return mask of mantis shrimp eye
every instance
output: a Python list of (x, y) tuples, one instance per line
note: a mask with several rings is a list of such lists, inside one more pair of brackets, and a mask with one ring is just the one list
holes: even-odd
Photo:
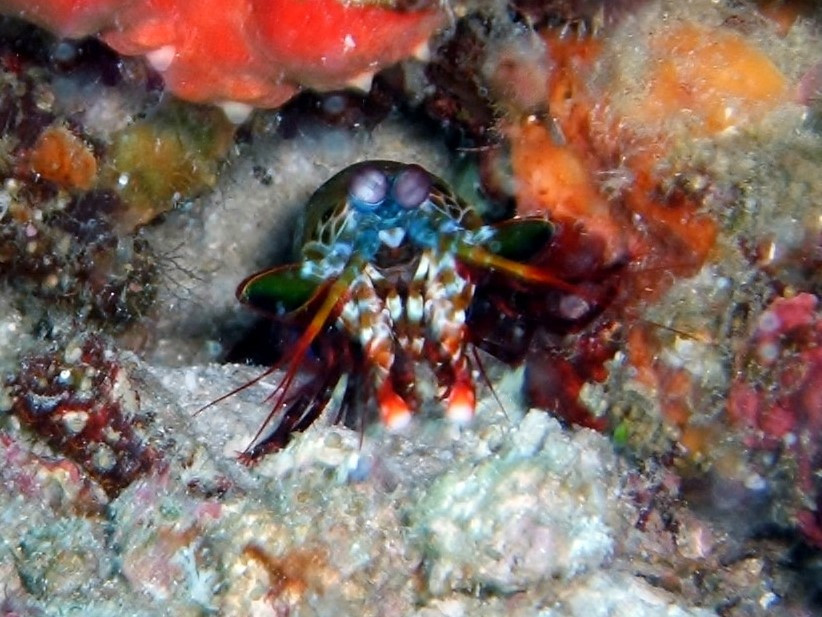
[(412, 209), (417, 207), (423, 203), (429, 196), (431, 188), (431, 180), (429, 174), (421, 167), (417, 165), (409, 165), (397, 175), (392, 188), (392, 195), (395, 201), (402, 207), (408, 209)]
[(366, 211), (371, 211), (377, 208), (384, 200), (388, 190), (388, 181), (385, 175), (378, 169), (374, 167), (364, 167), (355, 173), (350, 182), (348, 192), (350, 198), (354, 206), (358, 209)]

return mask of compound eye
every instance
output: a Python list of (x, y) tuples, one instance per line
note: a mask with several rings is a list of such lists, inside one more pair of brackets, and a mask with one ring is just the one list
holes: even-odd
[(384, 200), (388, 191), (388, 180), (383, 172), (374, 167), (364, 167), (355, 173), (350, 182), (348, 191), (349, 197), (353, 204), (356, 208), (365, 211), (374, 211)]
[(428, 199), (432, 185), (430, 175), (421, 167), (417, 165), (409, 165), (399, 173), (396, 178), (393, 185), (392, 192), (393, 199), (402, 207), (408, 209), (412, 209), (419, 206)]

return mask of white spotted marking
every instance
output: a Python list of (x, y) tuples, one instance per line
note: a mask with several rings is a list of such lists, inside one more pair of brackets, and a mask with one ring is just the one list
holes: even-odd
[(237, 125), (242, 124), (250, 115), (253, 110), (251, 105), (237, 101), (225, 101), (218, 104), (231, 124)]
[(386, 300), (386, 303), (392, 322), (397, 323), (402, 318), (403, 312), (403, 306), (402, 301), (398, 294), (394, 292), (390, 292)]
[(371, 90), (374, 74), (373, 72), (364, 72), (347, 81), (347, 85), (352, 88), (360, 90), (367, 93)]
[(422, 297), (417, 293), (413, 293), (408, 296), (406, 303), (406, 312), (409, 323), (416, 324), (421, 322), (424, 314), (424, 306)]
[(166, 71), (171, 65), (176, 55), (176, 48), (172, 45), (166, 45), (150, 51), (146, 54), (146, 58), (154, 69), (161, 73)]
[(344, 38), (343, 45), (343, 52), (346, 53), (356, 48), (356, 42), (351, 34), (346, 34)]

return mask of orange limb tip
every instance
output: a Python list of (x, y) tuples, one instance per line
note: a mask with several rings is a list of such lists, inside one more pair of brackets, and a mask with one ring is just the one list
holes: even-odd
[(392, 388), (390, 382), (386, 381), (381, 387), (377, 394), (380, 418), (389, 431), (399, 431), (409, 424), (411, 419), (412, 413), (407, 403)]
[(460, 425), (464, 425), (471, 421), (474, 415), (476, 399), (474, 390), (471, 383), (465, 379), (460, 379), (453, 385), (446, 409), (446, 417), (453, 422)]

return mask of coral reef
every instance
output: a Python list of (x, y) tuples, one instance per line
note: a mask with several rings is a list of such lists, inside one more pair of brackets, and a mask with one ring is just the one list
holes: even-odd
[(591, 468), (578, 456), (586, 441), (593, 438), (591, 433), (581, 432), (571, 436), (563, 434), (557, 423), (533, 411), (523, 419), (507, 450), (500, 450), (494, 458), (473, 468), (470, 474), (458, 468), (440, 477), (417, 505), (411, 520), (425, 544), (424, 562), (427, 590), (437, 597), (453, 590), (485, 589), (504, 594), (524, 591), (548, 578), (569, 580), (603, 566), (613, 555), (616, 535), (621, 534), (620, 508), (616, 493), (606, 478), (613, 475), (616, 463), (599, 456)]
[[(801, 394), (815, 381), (814, 336), (803, 329), (809, 348), (801, 347), (786, 325), (770, 342), (772, 365), (756, 355), (759, 314), (769, 315), (768, 302), (807, 310), (809, 293), (818, 294), (818, 226), (812, 204), (818, 203), (818, 182), (810, 168), (820, 155), (814, 127), (818, 61), (800, 42), (813, 10), (798, 3), (761, 3), (760, 12), (739, 5), (692, 3), (675, 9), (652, 2), (601, 4), (519, 3), (515, 19), (526, 20), (542, 37), (519, 37), (500, 15), (485, 7), (460, 22), (453, 37), (437, 50), (427, 73), (436, 90), (426, 98), (426, 110), (450, 128), (456, 128), (464, 145), (478, 151), (480, 193), (514, 199), (518, 213), (549, 212), (553, 220), (583, 227), (589, 242), (604, 242), (603, 263), (623, 264), (618, 297), (594, 327), (561, 340), (537, 337), (526, 362), (529, 400), (583, 425), (612, 425), (615, 439), (639, 458), (672, 455), (675, 466), (708, 468), (715, 482), (745, 485), (751, 493), (769, 494), (770, 514), (762, 513), (761, 525), (799, 526), (808, 541), (817, 543), (819, 456), (814, 446), (820, 435), (813, 403)], [(454, 78), (465, 64), (472, 67), (470, 81)], [(773, 300), (775, 291), (796, 299)]]
[[(158, 75), (139, 57), (118, 56), (96, 38), (64, 42), (19, 20), (0, 19), (0, 368), (0, 612), (17, 614), (196, 615), (598, 615), (755, 617), (817, 614), (821, 605), (820, 542), (820, 250), (819, 9), (806, 2), (675, 0), (492, 1), (443, 6), (453, 25), (433, 39), (431, 64), (411, 62), (379, 74), (370, 93), (304, 92), (278, 112), (258, 112), (238, 130), (210, 108), (169, 103)], [(299, 211), (313, 190), (342, 169), (368, 158), (415, 162), (443, 178), (495, 223), (515, 213), (547, 213), (557, 226), (544, 263), (607, 301), (575, 323), (584, 303), (491, 290), (472, 307), (471, 323), (494, 354), (479, 353), (476, 415), (465, 427), (442, 420), (442, 403), (433, 392), (403, 432), (391, 433), (377, 422), (346, 429), (332, 423), (341, 388), (326, 412), (282, 449), (249, 469), (236, 461), (272, 409), (266, 399), (283, 376), (279, 370), (198, 416), (194, 411), (253, 378), (292, 347), (293, 331), (251, 318), (236, 306), (233, 289), (249, 273), (286, 261)], [(110, 22), (143, 2), (28, 2), (29, 17), (126, 44), (144, 20)], [(389, 58), (363, 42), (367, 66), (329, 66), (345, 80), (327, 82), (305, 41), (282, 41), (285, 56), (295, 50), (309, 61), (292, 74), (273, 62), (271, 86), (340, 88), (359, 70), (370, 74)], [(198, 96), (218, 100), (244, 60), (230, 39), (213, 56), (213, 90), (194, 80)], [(209, 58), (185, 56), (215, 38), (201, 29), (167, 68), (168, 83)], [(154, 2), (144, 16), (168, 15), (167, 32), (208, 23), (171, 3)], [(419, 21), (435, 12), (429, 4), (381, 3), (385, 15)], [(335, 5), (353, 17), (365, 4)], [(162, 67), (170, 50), (149, 59)]]
[[(0, 174), (6, 185), (0, 215), (0, 273), (33, 296), (56, 302), (79, 314), (102, 319), (115, 328), (141, 317), (152, 303), (158, 271), (157, 257), (136, 229), (185, 199), (214, 186), (218, 168), (233, 140), (234, 128), (214, 109), (183, 109), (175, 103), (157, 104), (152, 95), (135, 82), (124, 82), (121, 73), (128, 70), (125, 64), (111, 75), (111, 52), (87, 43), (66, 49), (44, 37), (41, 44), (53, 46), (53, 54), (7, 48), (7, 37), (34, 36), (25, 25), (3, 23), (0, 117), (4, 128)], [(87, 107), (78, 100), (93, 96), (94, 104)], [(54, 75), (48, 72), (56, 64), (60, 67)]]
[(106, 320), (113, 326), (131, 321), (143, 314), (153, 298), (152, 281), (156, 271), (156, 261), (145, 242), (137, 237), (117, 237), (106, 215), (116, 216), (121, 203), (116, 196), (106, 192), (92, 192), (72, 198), (68, 203), (51, 202), (53, 206), (47, 209), (37, 195), (30, 193), (25, 185), (12, 182), (6, 186), (11, 189), (14, 199), (3, 216), (3, 224), (0, 230), (0, 273), (30, 294), (65, 306), (77, 312)]
[[(780, 496), (782, 508), (800, 510), (787, 515), (796, 519), (801, 530), (815, 543), (822, 546), (822, 490), (818, 477), (822, 459), (818, 438), (822, 432), (822, 401), (817, 393), (822, 372), (822, 355), (819, 348), (822, 323), (817, 308), (818, 298), (808, 293), (801, 293), (791, 298), (778, 297), (759, 315), (756, 327), (747, 346), (736, 359), (740, 374), (731, 387), (727, 410), (730, 419), (741, 432), (740, 438), (748, 448), (772, 453), (788, 461), (780, 461), (779, 466), (795, 467), (796, 481), (792, 489), (797, 494)], [(773, 474), (775, 470), (764, 467), (761, 472), (766, 476)]]

